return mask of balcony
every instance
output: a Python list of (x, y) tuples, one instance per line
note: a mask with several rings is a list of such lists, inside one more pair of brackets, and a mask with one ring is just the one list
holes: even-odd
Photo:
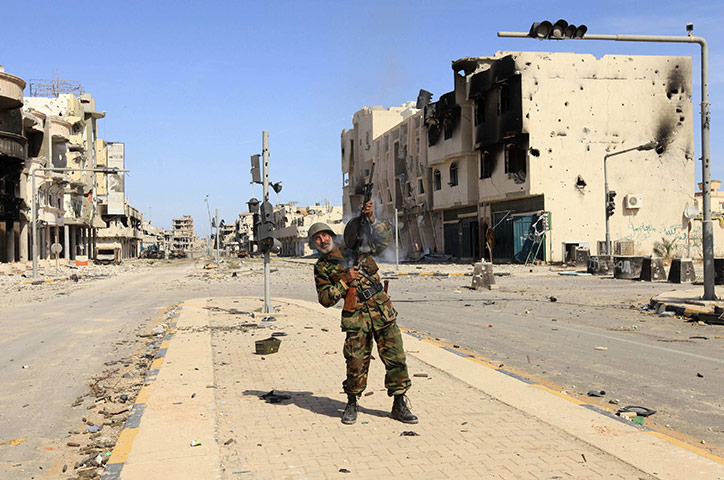
[(60, 143), (65, 142), (69, 142), (71, 137), (71, 131), (72, 125), (68, 122), (59, 117), (51, 117), (50, 131), (53, 142)]
[(0, 71), (0, 109), (9, 109), (18, 108), (23, 105), (23, 91), (26, 85), (26, 82), (20, 78)]
[(20, 135), (0, 131), (0, 154), (19, 159), (23, 159), (25, 155), (25, 146), (27, 142), (26, 138)]

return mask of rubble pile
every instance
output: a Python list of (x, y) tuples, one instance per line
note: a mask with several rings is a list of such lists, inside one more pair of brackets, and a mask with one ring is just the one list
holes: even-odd
[(88, 385), (88, 392), (76, 398), (71, 407), (87, 410), (78, 429), (69, 431), (66, 440), (66, 446), (72, 449), (72, 457), (76, 458), (72, 465), (64, 465), (63, 472), (75, 474), (69, 480), (99, 479), (124, 426), (130, 415), (137, 395), (146, 382), (150, 367), (166, 334), (170, 322), (177, 310), (177, 306), (172, 306), (164, 314), (162, 322), (146, 332), (137, 333), (136, 347), (132, 355), (105, 362), (106, 369), (99, 375), (92, 378)]

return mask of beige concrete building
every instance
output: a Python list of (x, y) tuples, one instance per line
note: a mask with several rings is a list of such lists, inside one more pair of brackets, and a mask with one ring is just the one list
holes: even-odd
[(194, 248), (195, 242), (194, 244), (195, 237), (192, 217), (188, 215), (185, 215), (179, 218), (173, 218), (173, 223), (171, 247), (172, 250), (182, 250), (190, 253)]
[[(96, 111), (95, 99), (89, 94), (62, 93), (52, 97), (28, 97), (24, 98), (26, 127), (29, 137), (28, 163), (25, 168), (29, 179), (32, 169), (40, 167), (72, 168), (77, 170), (62, 174), (55, 173), (35, 174), (43, 181), (38, 188), (39, 202), (42, 206), (39, 211), (40, 231), (40, 258), (46, 258), (49, 254), (48, 245), (52, 242), (60, 243), (63, 247), (62, 258), (75, 259), (76, 255), (94, 257), (98, 229), (106, 227), (98, 211), (97, 185), (95, 176), (90, 172), (78, 170), (97, 168), (98, 164), (98, 144), (103, 142), (97, 136), (97, 120), (105, 117), (105, 112)], [(57, 196), (48, 191), (48, 179), (61, 183), (63, 188), (59, 204), (55, 204)], [(62, 226), (64, 234), (56, 236), (57, 228)], [(26, 192), (32, 192), (30, 185)], [(52, 216), (59, 217), (54, 222)]]
[[(691, 95), (691, 58), (613, 55), (601, 57), (568, 53), (500, 52), (492, 57), (463, 58), (452, 63), (454, 89), (424, 108), (422, 132), (425, 154), (419, 153), (428, 172), (422, 187), (432, 191), (432, 200), (422, 206), (442, 217), (442, 229), (432, 219), (431, 230), (442, 236), (442, 251), (459, 258), (478, 258), (483, 255), (485, 236), (495, 236), (493, 255), (498, 260), (523, 261), (535, 258), (560, 262), (576, 247), (588, 247), (594, 255), (604, 238), (605, 214), (603, 156), (657, 140), (658, 150), (635, 151), (608, 159), (608, 187), (617, 192), (615, 213), (610, 220), (613, 245), (630, 245), (636, 254), (651, 254), (654, 243), (662, 238), (687, 238), (681, 219), (685, 207), (693, 202), (694, 180), (693, 129)], [(354, 116), (355, 128), (342, 132), (342, 170), (345, 177), (358, 182), (359, 171), (372, 162), (348, 151), (350, 140), (359, 141), (358, 120), (365, 108)], [(397, 168), (391, 176), (392, 158), (381, 156), (387, 184), (405, 183)], [(353, 210), (346, 197), (359, 191), (359, 183), (350, 183), (345, 190), (345, 216)], [(701, 225), (692, 230), (693, 252), (700, 252)], [(395, 203), (404, 205), (404, 188)]]
[(307, 256), (313, 254), (314, 250), (309, 246), (308, 237), (308, 228), (316, 222), (323, 222), (330, 226), (337, 235), (342, 235), (344, 230), (343, 215), (343, 210), (341, 206), (332, 206), (328, 201), (323, 205), (317, 204), (313, 206), (300, 207), (293, 203), (279, 205), (275, 207), (274, 212), (275, 231), (274, 235), (280, 242), (282, 246), (279, 255), (284, 256)]
[(136, 209), (126, 203), (124, 215), (107, 215), (107, 204), (99, 204), (99, 213), (102, 219), (108, 218), (104, 222), (107, 226), (98, 230), (98, 234), (96, 242), (96, 253), (105, 250), (118, 250), (119, 261), (130, 258), (136, 258), (140, 256), (141, 249), (143, 238), (143, 232), (142, 228), (143, 218), (142, 214)]

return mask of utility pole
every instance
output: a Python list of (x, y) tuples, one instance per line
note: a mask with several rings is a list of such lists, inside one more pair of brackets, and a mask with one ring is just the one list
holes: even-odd
[(395, 213), (394, 223), (395, 227), (395, 259), (396, 269), (399, 269), (399, 239), (398, 216), (398, 212), (396, 207), (394, 211)]
[(219, 263), (219, 227), (218, 212), (218, 208), (216, 208), (215, 211), (215, 223), (216, 227), (215, 244), (215, 255), (216, 259), (217, 275), (219, 274), (219, 268), (220, 270)]
[[(263, 202), (268, 202), (269, 198), (269, 144), (268, 131), (264, 130), (262, 137), (263, 147), (262, 145), (263, 191)], [(270, 252), (268, 249), (264, 254), (264, 306), (263, 313), (273, 313), (270, 296), (271, 285), (270, 278)]]

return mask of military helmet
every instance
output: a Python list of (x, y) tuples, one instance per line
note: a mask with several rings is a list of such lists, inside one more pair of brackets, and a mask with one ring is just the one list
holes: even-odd
[(308, 232), (308, 238), (309, 244), (313, 246), (312, 240), (314, 235), (317, 233), (327, 231), (333, 236), (335, 235), (331, 227), (329, 227), (326, 223), (322, 222), (317, 222), (311, 226)]

